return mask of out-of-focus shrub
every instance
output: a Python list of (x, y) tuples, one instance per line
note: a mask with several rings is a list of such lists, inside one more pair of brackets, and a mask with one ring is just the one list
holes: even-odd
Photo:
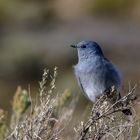
[(22, 57), (15, 62), (15, 69), (18, 77), (24, 79), (35, 80), (40, 78), (41, 76), (41, 71), (45, 66), (46, 65), (44, 61), (42, 56), (35, 54), (29, 54), (25, 55), (24, 57)]
[(90, 5), (90, 9), (93, 13), (101, 15), (113, 16), (114, 15), (119, 15), (121, 16), (129, 13), (133, 7), (134, 3), (135, 5), (135, 0), (134, 1), (130, 0), (91, 0)]
[(31, 27), (38, 26), (44, 24), (44, 22), (47, 23), (51, 21), (55, 16), (52, 6), (51, 2), (48, 0), (40, 0), (42, 1), (34, 0), (36, 1), (30, 0), (31, 1), (23, 0), (19, 0), (21, 1), (15, 0), (17, 1), (13, 0), (10, 1), (6, 0), (1, 0), (0, 3), (0, 23), (4, 23), (12, 25), (14, 25), (18, 24), (27, 26)]
[(5, 138), (7, 132), (6, 119), (6, 115), (5, 110), (4, 112), (1, 108), (0, 110), (0, 138), (1, 140)]
[[(14, 96), (12, 105), (13, 113), (11, 117), (11, 120), (10, 125), (12, 125), (9, 132), (5, 134), (5, 140), (22, 140), (20, 139), (38, 140), (39, 137), (39, 139), (56, 140), (60, 134), (64, 129), (66, 125), (70, 120), (68, 119), (72, 116), (76, 103), (76, 99), (71, 100), (71, 101), (67, 107), (65, 106), (65, 102), (66, 102), (70, 99), (71, 94), (69, 90), (65, 90), (61, 95), (54, 93), (56, 88), (55, 83), (56, 85), (57, 67), (55, 67), (53, 73), (51, 74), (50, 75), (50, 71), (45, 69), (42, 78), (41, 82), (39, 82), (39, 94), (38, 94), (36, 99), (32, 100), (32, 98), (28, 92), (20, 87), (18, 87), (16, 92)], [(62, 107), (61, 108), (64, 112), (59, 113), (59, 107)], [(48, 78), (52, 78), (50, 82), (48, 82)], [(49, 89), (47, 88), (47, 84), (49, 84)], [(9, 125), (8, 124), (7, 129), (9, 129)]]

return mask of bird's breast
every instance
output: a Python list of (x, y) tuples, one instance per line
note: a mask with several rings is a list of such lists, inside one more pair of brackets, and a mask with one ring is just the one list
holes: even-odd
[(83, 88), (85, 93), (92, 102), (94, 102), (96, 98), (97, 97), (101, 95), (105, 89), (103, 82), (102, 84), (103, 80), (102, 82), (101, 79), (99, 76), (97, 71), (93, 68), (87, 69), (82, 68), (80, 69), (79, 70), (79, 75), (81, 82)]

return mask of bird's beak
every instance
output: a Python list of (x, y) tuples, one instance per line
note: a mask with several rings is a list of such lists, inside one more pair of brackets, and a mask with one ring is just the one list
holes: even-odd
[(77, 46), (75, 45), (70, 45), (70, 47), (77, 48)]

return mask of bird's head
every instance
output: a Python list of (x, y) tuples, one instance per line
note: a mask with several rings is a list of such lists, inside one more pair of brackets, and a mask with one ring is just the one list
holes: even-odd
[(80, 59), (93, 58), (97, 56), (103, 56), (103, 53), (100, 47), (96, 42), (92, 41), (89, 41), (85, 40), (87, 41), (82, 41), (75, 45), (71, 45), (71, 47), (76, 48), (77, 48), (78, 52), (78, 57), (80, 61)]

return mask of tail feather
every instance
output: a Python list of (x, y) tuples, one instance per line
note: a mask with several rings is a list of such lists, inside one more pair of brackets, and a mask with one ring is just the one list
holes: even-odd
[(132, 111), (129, 109), (125, 109), (121, 111), (126, 115), (132, 116), (130, 115), (132, 115)]
[[(117, 91), (113, 85), (112, 87), (106, 90), (105, 91), (106, 94), (108, 99), (109, 99), (109, 103), (110, 102), (113, 104), (119, 100), (121, 99), (121, 94), (119, 93), (117, 93)], [(131, 116), (132, 115), (132, 111), (128, 108), (126, 108), (122, 110), (122, 114), (123, 113), (128, 116), (128, 115)], [(117, 103), (115, 107), (114, 105), (115, 109), (117, 107), (122, 107), (120, 106), (124, 107), (124, 106), (123, 102), (119, 102), (118, 105)]]

